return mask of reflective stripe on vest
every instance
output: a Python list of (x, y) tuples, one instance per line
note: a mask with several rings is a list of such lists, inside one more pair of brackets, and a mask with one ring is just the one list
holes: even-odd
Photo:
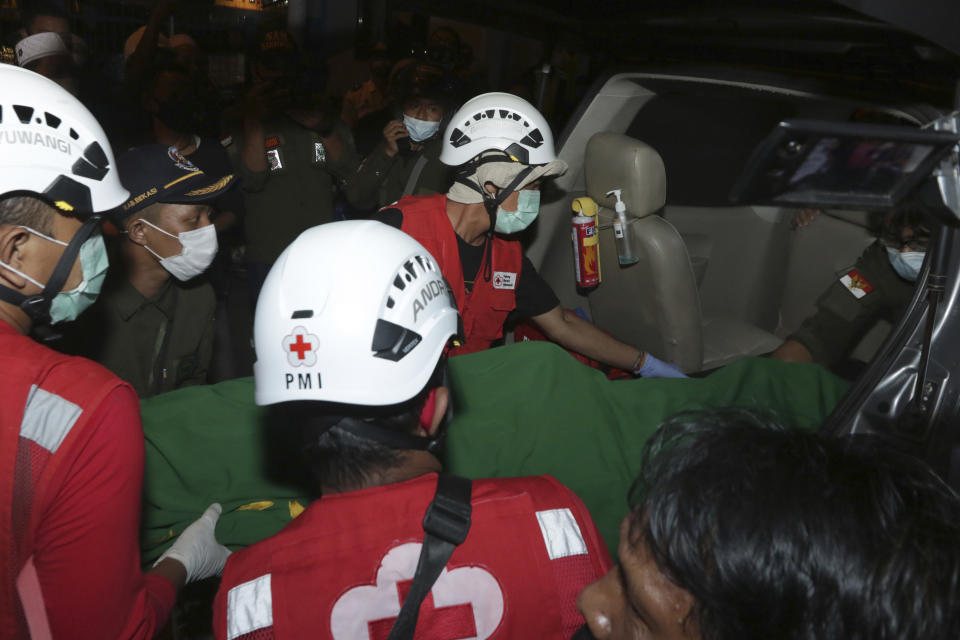
[(271, 573), (231, 588), (228, 593), (227, 612), (227, 639), (231, 640), (260, 629), (271, 627), (273, 623), (273, 612), (271, 582)]
[(572, 512), (569, 507), (535, 512), (544, 539), (544, 543), (550, 560), (579, 555), (587, 554), (588, 550), (580, 529)]
[(81, 407), (41, 388), (33, 384), (27, 398), (20, 429), (20, 435), (34, 442), (51, 453), (55, 453), (82, 413)]

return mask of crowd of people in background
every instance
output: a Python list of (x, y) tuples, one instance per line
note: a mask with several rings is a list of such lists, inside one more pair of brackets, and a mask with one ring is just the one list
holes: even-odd
[[(568, 169), (556, 155), (550, 123), (529, 101), (531, 87), (487, 87), (470, 73), (469, 50), (450, 27), (433, 30), (419, 56), (396, 43), (377, 43), (368, 57), (368, 74), (343, 96), (329, 97), (321, 74), (284, 25), (265, 20), (246, 52), (245, 86), (228, 94), (211, 81), (202, 47), (188, 34), (166, 32), (176, 0), (157, 0), (145, 25), (130, 33), (117, 76), (89, 67), (86, 47), (59, 4), (34, 4), (26, 11), (14, 50), (17, 69), (2, 67), (6, 130), (26, 150), (26, 127), (66, 130), (79, 145), (41, 150), (21, 171), (7, 158), (0, 189), (0, 436), (12, 498), (0, 502), (12, 562), (0, 563), (0, 620), (19, 637), (63, 636), (82, 618), (81, 637), (149, 637), (163, 626), (183, 584), (224, 574), (213, 612), (216, 638), (297, 637), (328, 624), (330, 637), (391, 637), (398, 628), (413, 637), (418, 609), (464, 606), (430, 599), (431, 584), (472, 584), (484, 609), (422, 632), (416, 637), (484, 637), (671, 638), (936, 638), (955, 625), (960, 558), (955, 551), (960, 501), (927, 467), (865, 440), (832, 438), (770, 424), (763, 415), (724, 411), (684, 416), (665, 425), (647, 446), (634, 506), (622, 523), (618, 566), (614, 567), (586, 508), (574, 492), (547, 476), (469, 481), (444, 475), (439, 445), (449, 417), (446, 358), (495, 346), (514, 315), (530, 318), (552, 341), (637, 377), (684, 378), (683, 371), (565, 311), (515, 239), (539, 213), (541, 185)], [(215, 503), (181, 533), (148, 571), (142, 573), (136, 548), (143, 455), (138, 400), (189, 386), (251, 375), (257, 403), (301, 429), (317, 499), (283, 531), (233, 555), (214, 535), (222, 507)], [(373, 571), (417, 571), (389, 594), (367, 584)], [(904, 223), (894, 242), (914, 246), (923, 229)], [(309, 367), (321, 357), (332, 364), (323, 383)], [(444, 568), (456, 547), (464, 572)], [(350, 576), (350, 590), (329, 578)], [(38, 523), (30, 510), (54, 515)], [(56, 351), (29, 339), (32, 331)]]
[[(144, 26), (134, 29), (124, 43), (120, 70), (90, 68), (85, 43), (73, 30), (73, 17), (58, 2), (37, 2), (25, 6), (14, 49), (16, 64), (52, 79), (78, 97), (101, 122), (117, 154), (151, 144), (173, 147), (190, 163), (213, 177), (236, 176), (238, 185), (210, 201), (208, 214), (216, 233), (217, 249), (212, 261), (202, 269), (203, 288), (192, 282), (132, 289), (143, 296), (127, 302), (157, 316), (153, 326), (179, 336), (178, 324), (188, 322), (204, 327), (185, 343), (178, 339), (180, 355), (171, 355), (168, 346), (143, 345), (151, 364), (141, 366), (136, 388), (142, 397), (181, 386), (250, 375), (254, 356), (251, 345), (253, 308), (269, 268), (287, 245), (306, 228), (334, 220), (368, 217), (403, 196), (444, 193), (454, 179), (450, 168), (439, 161), (441, 133), (459, 104), (490, 86), (470, 69), (470, 49), (450, 26), (434, 29), (423, 44), (377, 42), (367, 56), (368, 73), (341, 96), (327, 95), (323, 62), (304, 52), (282, 21), (265, 18), (245, 49), (245, 82), (242, 86), (216, 87), (209, 74), (207, 53), (188, 33), (169, 33), (170, 19), (179, 5), (173, 0), (157, 0)], [(114, 345), (92, 345), (80, 328), (70, 331), (55, 347), (109, 363), (108, 352), (130, 351), (133, 345), (119, 337)], [(213, 302), (187, 303), (189, 320), (169, 304), (170, 291), (205, 291), (212, 286)], [(116, 231), (108, 241), (111, 255), (119, 258), (138, 235), (128, 233), (117, 220)], [(512, 82), (510, 88), (528, 96), (534, 92)]]

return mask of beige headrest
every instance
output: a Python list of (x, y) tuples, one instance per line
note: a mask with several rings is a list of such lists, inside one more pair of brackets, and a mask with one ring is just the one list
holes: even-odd
[(645, 143), (618, 133), (601, 132), (592, 136), (587, 145), (584, 162), (587, 194), (601, 206), (612, 210), (616, 201), (612, 195), (608, 197), (606, 193), (614, 189), (622, 189), (622, 198), (628, 213), (636, 217), (645, 217), (658, 211), (665, 205), (666, 191), (666, 178), (664, 164), (658, 152)]

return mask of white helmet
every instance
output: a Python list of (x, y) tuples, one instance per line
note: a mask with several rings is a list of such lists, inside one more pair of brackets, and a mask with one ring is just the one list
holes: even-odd
[(289, 401), (310, 400), (369, 406), (395, 405), (413, 398), (426, 386), (450, 337), (457, 333), (458, 315), (455, 300), (436, 262), (423, 246), (405, 233), (381, 222), (356, 220), (330, 223), (308, 229), (284, 250), (266, 277), (256, 308), (254, 334), (257, 359), (254, 368), (256, 404), (267, 405)]
[(552, 132), (546, 120), (533, 105), (523, 99), (508, 93), (493, 92), (477, 96), (468, 101), (455, 113), (446, 129), (440, 160), (449, 166), (460, 166), (487, 150), (503, 150), (516, 161), (526, 165), (544, 165), (556, 159)]
[(128, 199), (129, 193), (120, 182), (112, 151), (105, 133), (93, 116), (73, 95), (53, 81), (33, 72), (10, 65), (0, 65), (0, 196), (22, 193), (41, 196), (63, 212), (78, 214), (101, 213), (117, 207)]

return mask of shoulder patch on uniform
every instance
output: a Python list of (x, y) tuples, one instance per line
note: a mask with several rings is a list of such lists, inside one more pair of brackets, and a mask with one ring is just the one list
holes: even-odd
[(873, 291), (873, 287), (859, 271), (855, 269), (851, 269), (840, 277), (841, 284), (853, 295), (859, 299), (864, 297)]

